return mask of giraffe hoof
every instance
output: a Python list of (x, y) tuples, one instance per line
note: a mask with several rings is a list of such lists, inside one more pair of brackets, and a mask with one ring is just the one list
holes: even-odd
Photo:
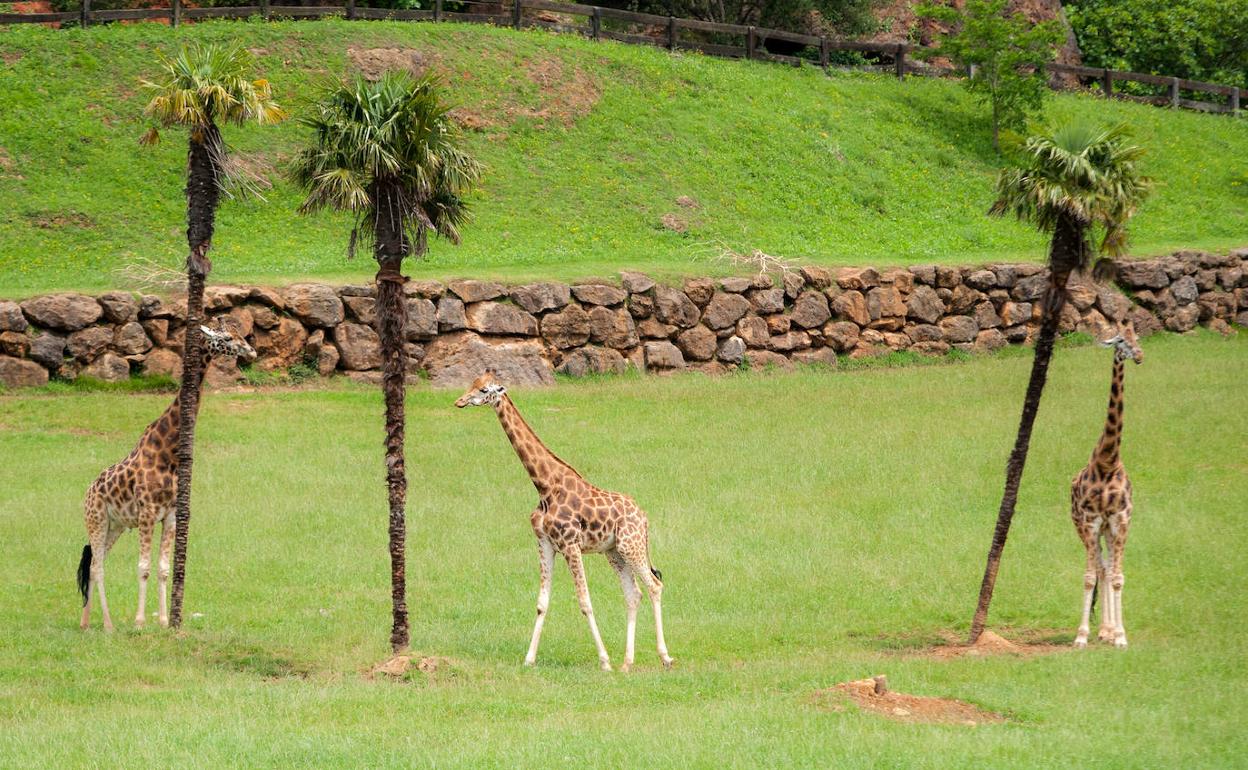
[(158, 620), (159, 625), (163, 628), (169, 628), (169, 622), (167, 617), (163, 617)]
[(668, 657), (663, 659), (663, 666), (665, 670), (671, 670), (673, 667), (675, 662), (673, 658)]
[(1088, 643), (1086, 637), (1077, 637), (1074, 641), (1073, 646), (1078, 649), (1085, 649)]
[(1114, 633), (1112, 629), (1104, 628), (1098, 631), (1098, 641), (1108, 643), (1114, 641)]
[(1115, 648), (1120, 649), (1126, 649), (1128, 645), (1127, 640), (1124, 635), (1115, 639), (1114, 644)]
[(623, 673), (628, 673), (631, 671), (632, 663), (630, 662), (625, 662), (620, 666), (619, 671)]
[(523, 663), (524, 667), (531, 668), (535, 667), (535, 660), (526, 659)]
[(611, 665), (608, 660), (603, 660), (600, 664), (601, 670), (605, 672), (609, 672), (613, 670)]

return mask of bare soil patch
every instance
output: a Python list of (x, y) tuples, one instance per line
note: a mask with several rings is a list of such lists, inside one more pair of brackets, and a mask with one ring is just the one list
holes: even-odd
[(410, 48), (371, 48), (367, 49), (351, 47), (347, 52), (352, 65), (368, 80), (373, 81), (379, 80), (384, 73), (391, 71), (406, 72), (414, 76), (420, 76), (439, 61), (436, 55)]
[(374, 666), (367, 674), (367, 678), (371, 679), (388, 678), (400, 680), (413, 679), (413, 674), (418, 673), (430, 678), (436, 678), (438, 674), (450, 673), (454, 666), (454, 662), (449, 658), (441, 656), (422, 656), (418, 654), (399, 654)]
[(673, 213), (666, 213), (661, 218), (661, 224), (664, 229), (678, 233), (683, 234), (687, 232), (689, 228), (688, 223), (681, 217)]
[(67, 212), (59, 212), (41, 211), (39, 212), (29, 212), (24, 215), (33, 226), (42, 229), (63, 229), (68, 228), (91, 229), (97, 225), (89, 216), (80, 212), (71, 211)]
[(887, 688), (879, 693), (875, 679), (870, 678), (837, 684), (831, 688), (817, 692), (814, 697), (817, 704), (836, 708), (836, 701), (846, 696), (861, 709), (897, 721), (917, 723), (959, 724), (969, 726), (985, 723), (1001, 723), (1007, 721), (1005, 716), (956, 699), (906, 694)]
[(974, 645), (965, 644), (964, 639), (951, 633), (946, 635), (945, 643), (934, 646), (919, 654), (939, 659), (947, 659), (963, 657), (983, 657), (1004, 655), (1027, 656), (1050, 654), (1071, 650), (1070, 645), (1053, 643), (1054, 632), (1032, 632), (1016, 641), (1005, 638), (989, 630), (985, 630)]

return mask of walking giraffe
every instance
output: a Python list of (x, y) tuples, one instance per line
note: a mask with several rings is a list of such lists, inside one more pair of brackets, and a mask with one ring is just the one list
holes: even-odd
[(534, 665), (550, 598), (553, 562), (556, 551), (563, 554), (573, 578), (582, 612), (586, 617), (604, 671), (612, 668), (595, 620), (582, 561), (582, 553), (604, 553), (620, 579), (628, 611), (625, 659), (621, 670), (628, 671), (633, 665), (636, 617), (641, 598), (637, 580), (647, 589), (653, 606), (658, 654), (665, 668), (673, 666), (664, 639), (661, 608), (662, 574), (650, 564), (648, 548), (648, 521), (645, 514), (629, 496), (595, 487), (544, 445), (520, 415), (504, 388), (488, 370), (455, 402), (456, 407), (491, 405), (539, 494), (540, 502), (529, 518), (538, 542), (540, 558), (540, 584), (535, 625), (524, 664)]
[[(1087, 552), (1081, 620), (1074, 645), (1081, 648), (1087, 645), (1090, 615), (1098, 585), (1102, 592), (1102, 621), (1098, 636), (1101, 641), (1112, 641), (1117, 648), (1125, 648), (1127, 644), (1122, 614), (1121, 597), (1124, 580), (1122, 566), (1132, 509), (1132, 488), (1120, 456), (1121, 435), (1123, 426), (1123, 378), (1125, 361), (1130, 358), (1138, 365), (1144, 358), (1132, 325), (1129, 321), (1119, 325), (1118, 334), (1102, 343), (1115, 349), (1109, 402), (1105, 428), (1089, 463), (1073, 480), (1071, 517)], [(1109, 554), (1102, 553), (1102, 539)]]
[[(131, 528), (139, 529), (138, 606), (135, 621), (137, 628), (144, 625), (152, 540), (155, 524), (161, 522), (158, 580), (160, 625), (168, 626), (167, 593), (171, 549), (175, 531), (174, 508), (181, 397), (180, 393), (161, 416), (147, 427), (134, 450), (123, 460), (102, 472), (88, 489), (84, 507), (84, 518), (89, 540), (83, 551), (78, 570), (78, 586), (83, 598), (81, 628), (88, 628), (90, 616), (90, 583), (94, 582), (106, 632), (113, 630), (104, 588), (104, 563), (108, 552), (122, 533)], [(201, 327), (204, 337), (203, 352), (205, 368), (211, 358), (229, 356), (255, 360), (257, 354), (246, 342), (227, 331)]]

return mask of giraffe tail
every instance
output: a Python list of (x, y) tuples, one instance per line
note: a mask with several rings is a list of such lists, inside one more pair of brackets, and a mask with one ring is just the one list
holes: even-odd
[(83, 598), (83, 604), (86, 605), (88, 601), (89, 582), (90, 568), (92, 560), (92, 550), (90, 544), (86, 544), (83, 549), (77, 572), (77, 586)]
[(657, 579), (662, 583), (662, 573), (657, 569), (650, 565), (650, 570), (653, 575)]

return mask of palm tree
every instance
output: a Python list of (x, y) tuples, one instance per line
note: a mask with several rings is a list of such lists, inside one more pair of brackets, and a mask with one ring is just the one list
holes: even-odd
[(355, 218), (348, 249), (352, 254), (359, 238), (371, 243), (377, 263), (377, 319), (383, 362), (382, 388), (385, 402), (385, 461), (389, 506), (389, 545), (391, 562), (392, 626), (390, 641), (396, 654), (406, 648), (409, 638), (405, 590), (405, 505), (407, 484), (404, 457), (406, 355), (404, 345), (406, 308), (401, 269), (404, 257), (424, 254), (429, 231), (458, 244), (460, 226), (467, 220), (468, 208), (464, 197), (481, 176), (480, 165), (464, 151), (435, 78), (427, 76), (416, 81), (404, 74), (390, 73), (373, 83), (361, 77), (328, 88), (310, 116), (300, 121), (314, 132), (311, 145), (297, 155), (290, 173), (307, 194), (301, 212), (330, 208), (350, 212)]
[[(1060, 315), (1067, 298), (1066, 284), (1073, 271), (1086, 271), (1096, 252), (1119, 257), (1125, 250), (1127, 222), (1150, 190), (1152, 181), (1140, 174), (1136, 164), (1144, 150), (1130, 144), (1126, 126), (1103, 129), (1075, 122), (1026, 141), (1023, 166), (1002, 171), (997, 181), (997, 198), (989, 213), (999, 216), (1011, 213), (1052, 235), (1048, 258), (1049, 285), (1042, 303), (1043, 314), (1017, 436), (1007, 464), (1005, 486), (969, 639), (973, 644), (983, 631), (1002, 552), (1014, 511), (1033, 426), (1044, 387), (1056, 337)], [(1092, 242), (1098, 231), (1101, 237), (1098, 245)]]
[(143, 81), (143, 87), (154, 93), (144, 112), (156, 122), (141, 139), (141, 144), (156, 144), (160, 127), (185, 126), (189, 133), (187, 172), (187, 313), (183, 353), (183, 374), (180, 388), (176, 520), (170, 625), (180, 626), (189, 520), (195, 424), (203, 375), (202, 341), (203, 291), (211, 263), (207, 256), (214, 230), (215, 214), (221, 194), (232, 175), (225, 144), (217, 123), (243, 124), (252, 121), (265, 125), (283, 120), (286, 113), (273, 101), (267, 80), (249, 78), (253, 57), (246, 50), (209, 44), (184, 47), (176, 57), (159, 56), (163, 77), (159, 82)]

